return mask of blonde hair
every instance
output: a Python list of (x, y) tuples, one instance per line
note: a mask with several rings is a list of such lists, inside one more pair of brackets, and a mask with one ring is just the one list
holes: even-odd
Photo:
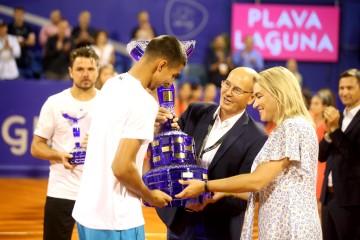
[(98, 77), (95, 83), (95, 86), (98, 90), (102, 90), (101, 89), (105, 82), (101, 82), (100, 77), (101, 79), (101, 75), (103, 71), (103, 70), (108, 69), (109, 69), (113, 71), (113, 75), (117, 74), (116, 73), (113, 65), (112, 64), (109, 64), (99, 67), (99, 70)]
[(285, 120), (296, 116), (300, 116), (304, 118), (314, 125), (313, 121), (304, 103), (300, 86), (297, 80), (293, 74), (287, 69), (283, 67), (274, 67), (263, 71), (254, 77), (254, 84), (257, 83), (276, 99), (277, 105), (278, 113), (276, 121), (276, 125), (280, 124)]

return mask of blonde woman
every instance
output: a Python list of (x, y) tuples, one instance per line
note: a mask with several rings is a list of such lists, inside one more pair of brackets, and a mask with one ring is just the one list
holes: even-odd
[(254, 77), (254, 86), (253, 91), (255, 98), (254, 106), (259, 112), (262, 121), (272, 121), (277, 125), (255, 159), (250, 173), (223, 179), (205, 182), (196, 180), (181, 181), (182, 184), (190, 184), (176, 197), (181, 198), (194, 197), (204, 192), (216, 192), (213, 198), (226, 194), (231, 194), (237, 197), (248, 199), (248, 204), (241, 236), (241, 240), (251, 240), (252, 236), (256, 195), (259, 195), (259, 240), (276, 239), (322, 239), (322, 236), (315, 193), (316, 181), (316, 172), (318, 153), (318, 143), (313, 122), (303, 101), (300, 87), (294, 75), (284, 67), (274, 67), (259, 73), (259, 75)]

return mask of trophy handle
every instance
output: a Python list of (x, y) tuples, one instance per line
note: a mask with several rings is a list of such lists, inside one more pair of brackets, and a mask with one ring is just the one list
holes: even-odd
[[(127, 44), (127, 50), (129, 54), (135, 61), (139, 61), (143, 54), (144, 54), (147, 44), (151, 41), (141, 40), (135, 40), (137, 41), (132, 41)], [(180, 42), (187, 57), (188, 57), (191, 55), (194, 50), (196, 42), (195, 40), (189, 40), (187, 41), (180, 41)]]

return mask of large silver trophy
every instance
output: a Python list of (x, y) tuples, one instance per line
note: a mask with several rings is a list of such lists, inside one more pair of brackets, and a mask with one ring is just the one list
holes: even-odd
[[(150, 158), (151, 170), (143, 175), (143, 180), (150, 190), (158, 189), (170, 195), (173, 199), (166, 207), (184, 207), (189, 199), (177, 199), (174, 196), (182, 191), (186, 186), (181, 185), (179, 182), (180, 179), (186, 180), (191, 179), (208, 180), (207, 169), (201, 167), (196, 164), (195, 151), (195, 144), (192, 137), (179, 130), (174, 130), (171, 126), (172, 120), (169, 119), (166, 123), (162, 125), (160, 132), (154, 137), (154, 141), (149, 145), (148, 154)], [(166, 108), (174, 115), (174, 105), (175, 95), (174, 86), (172, 85), (169, 87), (158, 87), (157, 92), (160, 106)], [(150, 41), (132, 41), (127, 46), (127, 50), (134, 59), (138, 61), (144, 53), (147, 45)], [(195, 41), (182, 41), (181, 43), (188, 57), (190, 56), (194, 49), (195, 45)], [(196, 199), (192, 199), (191, 202), (197, 201), (201, 203), (205, 197), (210, 197), (209, 193), (204, 193)], [(145, 205), (150, 206), (146, 202)]]

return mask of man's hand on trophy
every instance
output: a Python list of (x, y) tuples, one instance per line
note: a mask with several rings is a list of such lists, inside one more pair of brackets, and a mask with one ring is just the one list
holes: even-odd
[(160, 208), (164, 207), (168, 205), (168, 203), (172, 201), (172, 197), (167, 194), (164, 192), (160, 190), (154, 189), (156, 190), (151, 190), (151, 194), (150, 199), (145, 199), (145, 201), (149, 203), (151, 206)]
[(165, 122), (169, 119), (172, 119), (172, 122), (171, 127), (174, 129), (180, 129), (180, 128), (177, 122), (178, 120), (178, 119), (175, 115), (173, 116), (168, 109), (167, 109), (163, 107), (159, 107), (159, 109), (158, 113), (156, 117), (155, 124), (155, 133), (158, 133), (162, 124), (167, 123)]
[(60, 155), (60, 160), (62, 163), (65, 169), (67, 169), (71, 170), (75, 168), (75, 166), (70, 164), (69, 161), (73, 156), (72, 154), (64, 152), (61, 152)]
[(178, 119), (179, 119), (175, 114), (174, 117), (172, 121), (171, 127), (173, 128), (171, 129), (178, 130), (180, 129), (180, 126), (178, 124)]
[(159, 107), (159, 109), (158, 113), (156, 117), (156, 123), (159, 125), (161, 125), (165, 123), (168, 119), (172, 119), (173, 117), (169, 110), (163, 107)]
[(193, 211), (195, 212), (202, 211), (208, 203), (212, 203), (212, 202), (211, 198), (207, 198), (203, 199), (201, 203), (200, 203), (198, 198), (193, 198), (186, 201), (185, 210), (188, 211)]
[(227, 193), (221, 192), (215, 192), (211, 199), (211, 203), (214, 203), (225, 197), (233, 197), (233, 195)]

